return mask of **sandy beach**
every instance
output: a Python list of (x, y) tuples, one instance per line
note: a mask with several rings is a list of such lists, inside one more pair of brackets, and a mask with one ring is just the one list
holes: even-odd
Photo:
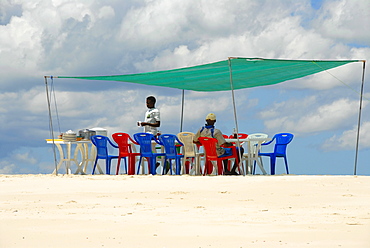
[(302, 176), (288, 175), (266, 176), (157, 176), (58, 175), (0, 175), (0, 247), (170, 247), (339, 247), (370, 247), (370, 176)]

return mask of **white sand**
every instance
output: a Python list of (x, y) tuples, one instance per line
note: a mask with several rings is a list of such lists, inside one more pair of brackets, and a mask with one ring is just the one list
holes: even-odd
[(316, 247), (370, 247), (370, 177), (358, 176), (241, 176), (115, 176), (97, 175), (93, 176), (11, 175), (0, 175), (0, 248), (17, 247)]

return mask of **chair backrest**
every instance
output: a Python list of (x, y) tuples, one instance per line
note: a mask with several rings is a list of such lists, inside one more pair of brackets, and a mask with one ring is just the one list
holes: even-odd
[(262, 138), (260, 139), (264, 138), (268, 138), (268, 134), (260, 133), (252, 133), (254, 134), (249, 134), (248, 137), (252, 139), (257, 138)]
[(205, 151), (205, 152), (207, 159), (212, 160), (217, 160), (218, 156), (217, 155), (216, 149), (217, 139), (208, 137), (199, 137), (199, 141), (202, 145)]
[[(246, 139), (248, 136), (248, 134), (242, 133), (238, 133), (238, 138), (241, 139)], [(227, 138), (233, 139), (234, 137), (234, 135), (232, 134)]]
[(111, 135), (113, 139), (117, 144), (119, 148), (119, 152), (120, 156), (128, 156), (131, 152), (132, 154), (131, 144), (129, 143), (130, 139), (132, 143), (133, 141), (129, 134), (125, 133), (115, 133)]
[(91, 137), (92, 144), (93, 143), (96, 147), (97, 153), (97, 157), (100, 158), (104, 158), (108, 156), (108, 150), (107, 145), (108, 141), (108, 137), (100, 135), (95, 135)]
[(249, 141), (248, 153), (249, 152), (253, 154), (257, 154), (258, 153), (260, 149), (260, 144), (258, 147), (259, 141), (255, 141), (252, 139), (262, 139), (260, 140), (267, 139), (269, 134), (259, 133), (248, 134), (248, 138), (252, 140), (253, 141)]
[(179, 140), (178, 139), (176, 135), (172, 134), (163, 134), (159, 136), (159, 140), (161, 144), (162, 145), (164, 146), (166, 155), (169, 156), (175, 156), (179, 153), (177, 153), (176, 145), (176, 141), (181, 144), (183, 143)]
[[(238, 133), (238, 138), (241, 139), (246, 139), (248, 136), (248, 134), (240, 133)], [(234, 139), (234, 134), (232, 134), (227, 138)], [(236, 142), (232, 142), (232, 144), (236, 145)], [(244, 142), (240, 142), (240, 145), (244, 144)]]
[(286, 154), (286, 150), (287, 146), (292, 140), (294, 136), (293, 134), (289, 133), (280, 133), (278, 134), (274, 134), (276, 135), (272, 138), (276, 140), (274, 151), (275, 154), (284, 155)]
[(194, 133), (190, 132), (181, 132), (177, 134), (178, 139), (183, 143), (183, 152), (185, 157), (195, 157), (195, 145), (193, 141), (195, 136)]
[(141, 155), (145, 157), (145, 155), (152, 156), (153, 152), (152, 151), (152, 140), (155, 140), (155, 138), (153, 134), (147, 133), (137, 133), (132, 136), (134, 136), (134, 140), (140, 145), (140, 151)]

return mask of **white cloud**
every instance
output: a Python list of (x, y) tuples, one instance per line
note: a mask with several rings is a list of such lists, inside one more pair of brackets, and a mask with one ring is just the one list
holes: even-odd
[[(323, 143), (322, 148), (327, 151), (338, 150), (353, 150), (356, 146), (358, 127), (354, 125), (353, 129), (344, 131), (341, 135), (335, 135), (328, 139)], [(370, 148), (370, 122), (365, 122), (361, 124), (360, 131), (359, 148), (362, 149), (366, 148)]]
[(104, 7), (100, 8), (99, 12), (98, 17), (102, 19), (107, 19), (111, 18), (115, 16), (115, 12), (113, 8), (110, 6), (102, 6)]
[(313, 22), (313, 27), (316, 29), (326, 37), (342, 40), (347, 43), (356, 43), (369, 46), (370, 44), (370, 38), (366, 30), (369, 30), (370, 20), (370, 2), (366, 0), (359, 0), (355, 1), (324, 1), (323, 7), (320, 12), (318, 17)]
[(304, 99), (296, 100), (291, 100), (286, 102), (276, 103), (273, 108), (263, 112), (260, 114), (261, 118), (265, 119), (265, 125), (269, 130), (278, 131), (286, 130), (290, 132), (303, 134), (321, 132), (345, 127), (353, 123), (353, 119), (356, 117), (358, 105), (358, 101), (346, 99), (340, 99), (333, 102), (322, 105), (318, 104), (317, 99), (315, 96)]
[(14, 163), (10, 163), (6, 161), (0, 161), (0, 174), (13, 174), (15, 172), (16, 166)]
[(34, 157), (30, 156), (30, 153), (28, 152), (21, 154), (15, 154), (14, 158), (19, 161), (22, 162), (26, 162), (32, 164), (36, 164), (37, 162), (37, 161)]

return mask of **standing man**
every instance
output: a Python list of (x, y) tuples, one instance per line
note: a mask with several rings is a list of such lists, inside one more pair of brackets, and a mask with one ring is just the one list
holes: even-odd
[[(195, 134), (194, 139), (194, 143), (200, 145), (199, 138), (200, 137), (206, 137), (215, 138), (217, 139), (216, 150), (218, 157), (227, 156), (232, 155), (232, 149), (227, 147), (233, 146), (233, 144), (226, 141), (223, 136), (221, 131), (220, 130), (215, 128), (214, 124), (216, 123), (216, 115), (212, 113), (211, 113), (206, 116), (206, 125), (199, 129), (197, 133)], [(231, 171), (228, 170), (227, 165), (227, 160), (224, 160), (224, 174), (227, 175), (238, 175), (236, 171), (238, 162), (237, 160)], [(241, 147), (240, 151), (242, 155), (244, 151), (242, 147)], [(238, 146), (236, 149), (238, 150)]]
[(146, 98), (146, 105), (148, 109), (145, 114), (145, 118), (144, 122), (139, 123), (139, 125), (144, 127), (144, 132), (153, 134), (154, 136), (157, 135), (158, 129), (156, 128), (160, 127), (160, 114), (159, 110), (155, 107), (156, 99), (154, 96), (150, 96)]

